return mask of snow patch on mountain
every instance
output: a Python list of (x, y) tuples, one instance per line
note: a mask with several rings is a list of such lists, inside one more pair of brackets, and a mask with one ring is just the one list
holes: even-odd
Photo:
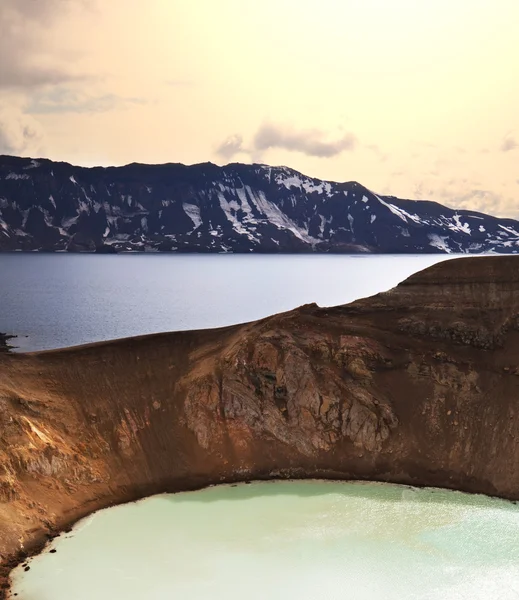
[(247, 236), (251, 241), (256, 242), (258, 241), (256, 237), (238, 220), (236, 213), (240, 208), (240, 204), (234, 200), (228, 201), (222, 192), (220, 190), (217, 194), (220, 204), (222, 210), (235, 231), (241, 235)]
[(29, 165), (24, 167), (24, 170), (30, 170), (28, 169), (38, 168), (41, 164), (40, 162), (33, 159), (31, 159), (31, 161)]
[(469, 223), (461, 223), (460, 218), (458, 214), (457, 214), (453, 216), (453, 217), (457, 230), (458, 230), (469, 235), (471, 234), (471, 230), (468, 224)]
[(236, 187), (234, 191), (240, 202), (240, 207), (244, 214), (243, 223), (256, 223), (253, 215), (253, 211), (248, 201), (246, 192), (243, 187)]
[(300, 178), (296, 176), (286, 177), (282, 175), (277, 175), (275, 179), (276, 183), (284, 186), (288, 189), (295, 187), (301, 189), (302, 185), (302, 182)]
[[(192, 221), (196, 230), (202, 223), (199, 207), (197, 205), (184, 202), (182, 205), (183, 209), (186, 214)], [(161, 218), (161, 213), (160, 216)]]
[(448, 236), (440, 236), (437, 234), (428, 234), (429, 241), (429, 245), (434, 247), (444, 252), (448, 253), (452, 253), (452, 251), (447, 244)]
[(4, 178), (7, 180), (27, 180), (31, 177), (27, 174), (19, 174), (11, 172)]
[(252, 202), (261, 214), (265, 216), (266, 220), (278, 228), (290, 231), (301, 240), (313, 246), (319, 241), (308, 234), (308, 230), (305, 230), (299, 227), (278, 208), (274, 203), (269, 201), (262, 190), (255, 191), (249, 186), (245, 186), (248, 195)]
[(386, 202), (379, 197), (380, 196), (375, 195), (378, 201), (385, 206), (394, 214), (407, 223), (408, 219), (416, 223), (422, 223), (421, 219), (418, 215), (409, 213), (403, 209), (398, 207), (393, 204)]
[(324, 194), (328, 196), (330, 195), (332, 188), (331, 184), (328, 182), (322, 182), (316, 183), (312, 181), (308, 180), (302, 183), (303, 188), (307, 193), (312, 194), (310, 193)]
[(499, 227), (508, 233), (515, 236), (519, 237), (519, 232), (514, 229), (510, 227), (506, 227), (500, 224), (497, 226)]

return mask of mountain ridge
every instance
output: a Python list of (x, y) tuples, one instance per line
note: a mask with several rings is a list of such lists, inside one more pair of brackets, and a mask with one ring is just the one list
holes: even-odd
[(287, 167), (256, 164), (231, 163), (222, 167), (209, 162), (190, 165), (171, 163), (152, 165), (133, 163), (119, 167), (77, 167), (69, 163), (0, 155), (0, 251), (36, 251), (111, 252), (134, 251), (302, 253), (306, 252), (369, 253), (516, 253), (519, 248), (519, 221), (496, 217), (475, 211), (455, 210), (430, 200), (411, 200), (377, 194), (356, 181), (336, 182), (313, 178)]

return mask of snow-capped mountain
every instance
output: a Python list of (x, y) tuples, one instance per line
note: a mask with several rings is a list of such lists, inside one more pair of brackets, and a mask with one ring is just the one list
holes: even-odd
[(342, 252), (419, 253), (457, 252), (468, 253), (496, 252), (511, 253), (519, 251), (519, 222), (464, 210), (456, 211), (434, 202), (404, 200), (376, 194), (356, 182), (338, 183), (310, 178), (286, 167), (234, 164), (221, 167), (208, 163), (191, 166), (176, 164), (154, 165), (131, 164), (123, 167), (84, 168), (46, 160), (0, 156), (0, 250), (97, 251), (268, 252)]

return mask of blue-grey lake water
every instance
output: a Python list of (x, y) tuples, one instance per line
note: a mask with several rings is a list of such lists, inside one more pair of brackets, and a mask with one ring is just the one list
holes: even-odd
[(49, 349), (148, 333), (216, 327), (254, 320), (312, 302), (325, 306), (339, 305), (392, 288), (413, 273), (452, 256), (442, 255), (398, 256), (356, 255), (167, 255), (147, 254), (102, 255), (40, 254), (0, 254), (0, 331), (19, 335), (13, 342), (22, 351)]
[(519, 507), (504, 501), (443, 490), (418, 489), (382, 484), (307, 481), (256, 483), (234, 487), (221, 486), (196, 492), (156, 496), (143, 501), (101, 511), (80, 522), (72, 532), (54, 540), (45, 552), (31, 561), (28, 573), (20, 566), (14, 573), (14, 590), (22, 600), (316, 600), (519, 600)]

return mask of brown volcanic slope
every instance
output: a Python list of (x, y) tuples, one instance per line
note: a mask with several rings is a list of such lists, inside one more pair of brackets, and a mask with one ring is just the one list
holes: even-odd
[(448, 487), (519, 499), (519, 257), (463, 258), (440, 263), (414, 276), (389, 292), (344, 306), (326, 309), (311, 305), (256, 322), (222, 329), (162, 334), (54, 351), (20, 355), (0, 354), (0, 551), (5, 576), (18, 550), (33, 550), (44, 538), (93, 510), (154, 493), (194, 488), (219, 482), (278, 477), (354, 478)]

